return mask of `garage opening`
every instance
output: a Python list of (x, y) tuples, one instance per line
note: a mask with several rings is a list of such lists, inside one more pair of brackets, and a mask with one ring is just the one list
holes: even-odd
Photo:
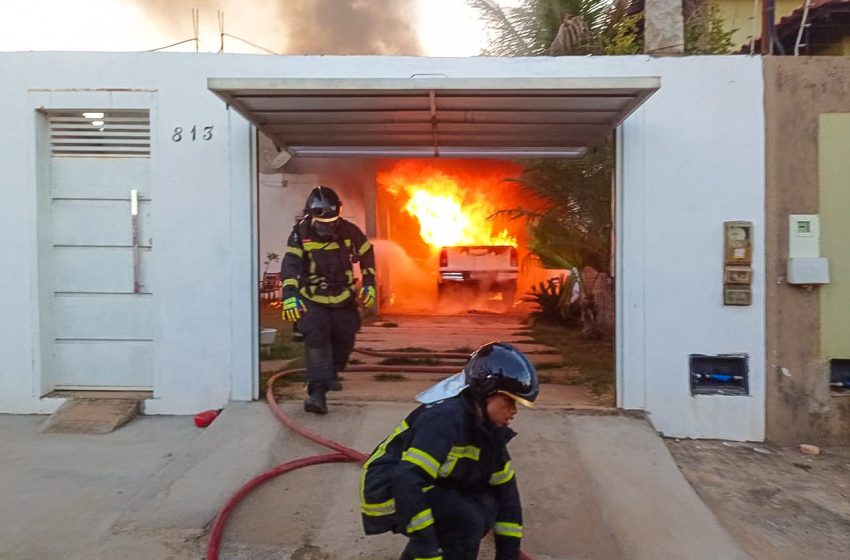
[[(467, 351), (491, 339), (507, 339), (534, 355), (542, 378), (560, 382), (551, 392), (560, 403), (576, 400), (576, 392), (568, 390), (572, 366), (550, 345), (560, 343), (560, 334), (545, 342), (532, 327), (528, 316), (547, 312), (547, 308), (581, 315), (582, 288), (590, 298), (609, 292), (608, 305), (613, 321), (614, 283), (606, 271), (588, 270), (594, 284), (581, 283), (582, 272), (567, 259), (550, 258), (536, 233), (529, 234), (529, 217), (545, 203), (524, 185), (530, 169), (545, 173), (545, 161), (584, 160), (602, 150), (610, 150), (614, 129), (661, 85), (658, 78), (451, 79), (435, 76), (419, 76), (408, 79), (209, 79), (209, 88), (256, 126), (259, 132), (259, 230), (260, 327), (287, 337), (286, 327), (275, 320), (281, 289), (276, 277), (289, 231), (301, 215), (306, 195), (318, 183), (335, 188), (343, 199), (343, 217), (359, 225), (376, 246), (379, 298), (378, 315), (367, 319), (357, 345), (378, 348), (390, 338), (388, 350)], [(613, 327), (607, 345), (596, 346), (611, 354), (604, 360), (613, 370)], [(267, 340), (261, 340), (260, 357), (271, 350)], [(607, 192), (613, 191), (613, 168)]]

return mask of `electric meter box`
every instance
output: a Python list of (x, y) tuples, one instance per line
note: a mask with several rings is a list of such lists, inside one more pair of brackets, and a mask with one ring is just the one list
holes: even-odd
[(727, 306), (748, 306), (752, 304), (752, 288), (754, 272), (752, 267), (753, 255), (753, 224), (749, 221), (726, 221), (724, 225), (724, 253), (723, 304)]
[(787, 268), (787, 281), (789, 284), (802, 285), (808, 285), (827, 284), (830, 282), (829, 273), (829, 263), (827, 257), (792, 257), (788, 259)]
[(789, 251), (788, 255), (790, 258), (805, 257), (820, 257), (820, 224), (819, 215), (815, 214), (789, 214)]
[(786, 276), (788, 284), (801, 285), (816, 285), (829, 283), (829, 263), (827, 257), (820, 257), (820, 220), (818, 214), (789, 214), (789, 249)]

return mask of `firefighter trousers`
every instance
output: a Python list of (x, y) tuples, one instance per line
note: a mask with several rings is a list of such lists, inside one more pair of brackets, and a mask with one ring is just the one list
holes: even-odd
[[(489, 492), (466, 493), (450, 488), (436, 486), (425, 494), (434, 516), (434, 525), (438, 540), (443, 552), (443, 560), (476, 560), (481, 540), (494, 525), (496, 517), (496, 502)], [(401, 560), (411, 560), (415, 557), (408, 546), (401, 556)]]
[(304, 338), (306, 354), (307, 373), (306, 374), (308, 385), (326, 387), (328, 382), (334, 378), (336, 372), (344, 369), (354, 347), (356, 334), (360, 327), (360, 317), (355, 301), (341, 307), (331, 307), (304, 300), (307, 310), (300, 321), (298, 327)]

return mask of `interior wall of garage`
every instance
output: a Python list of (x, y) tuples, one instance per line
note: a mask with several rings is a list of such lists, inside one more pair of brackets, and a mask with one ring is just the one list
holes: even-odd
[[(105, 92), (143, 89), (156, 92), (156, 119), (152, 124), (152, 187), (157, 205), (154, 241), (157, 321), (155, 398), (146, 405), (149, 413), (187, 413), (254, 396), (255, 389), (257, 244), (254, 213), (257, 190), (252, 178), (252, 128), (205, 88), (207, 77), (354, 77), (407, 78), (418, 75), (457, 77), (661, 76), (662, 88), (622, 126), (618, 189), (619, 377), (621, 407), (647, 409), (656, 428), (669, 435), (760, 440), (764, 430), (764, 137), (761, 59), (746, 57), (653, 58), (641, 56), (514, 59), (482, 58), (447, 59), (384, 57), (378, 65), (369, 57), (285, 57), (144, 53), (2, 53), (0, 69), (7, 78), (0, 85), (0, 118), (7, 132), (0, 141), (4, 180), (0, 192), (0, 230), (2, 261), (17, 263), (0, 271), (0, 297), (6, 312), (0, 320), (0, 353), (8, 358), (0, 369), (0, 411), (37, 412), (53, 406), (41, 399), (35, 331), (39, 329), (33, 156), (36, 132), (31, 92), (97, 90)], [(722, 306), (722, 222), (736, 219), (752, 220), (755, 227), (755, 279), (752, 306), (735, 308)], [(688, 358), (691, 353), (745, 353), (749, 358), (750, 396), (690, 396)], [(214, 126), (212, 141), (172, 142), (174, 127)]]
[(259, 259), (263, 262), (269, 252), (280, 254), (280, 260), (269, 263), (268, 273), (279, 273), (288, 238), (296, 222), (302, 217), (305, 201), (312, 189), (319, 185), (333, 188), (340, 197), (343, 204), (343, 218), (357, 225), (364, 233), (371, 231), (370, 237), (374, 240), (375, 202), (375, 171), (371, 160), (326, 158), (291, 160), (284, 166), (273, 173), (260, 174), (259, 183)]

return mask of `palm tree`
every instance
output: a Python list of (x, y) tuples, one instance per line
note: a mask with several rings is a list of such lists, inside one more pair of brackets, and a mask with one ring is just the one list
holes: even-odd
[(627, 15), (628, 0), (523, 0), (516, 8), (502, 8), (493, 0), (467, 0), (468, 4), (477, 10), (491, 34), (490, 45), (485, 53), (497, 56), (575, 55), (594, 54), (636, 54), (642, 50), (637, 31), (638, 15)]
[(612, 222), (612, 146), (605, 145), (592, 151), (580, 160), (551, 159), (527, 161), (521, 177), (511, 180), (524, 195), (527, 205), (498, 212), (512, 219), (526, 219), (529, 239), (527, 248), (547, 267), (571, 270), (581, 292), (582, 328), (584, 336), (592, 338), (600, 334), (593, 286), (588, 285), (585, 274), (587, 266), (600, 273), (610, 273)]

